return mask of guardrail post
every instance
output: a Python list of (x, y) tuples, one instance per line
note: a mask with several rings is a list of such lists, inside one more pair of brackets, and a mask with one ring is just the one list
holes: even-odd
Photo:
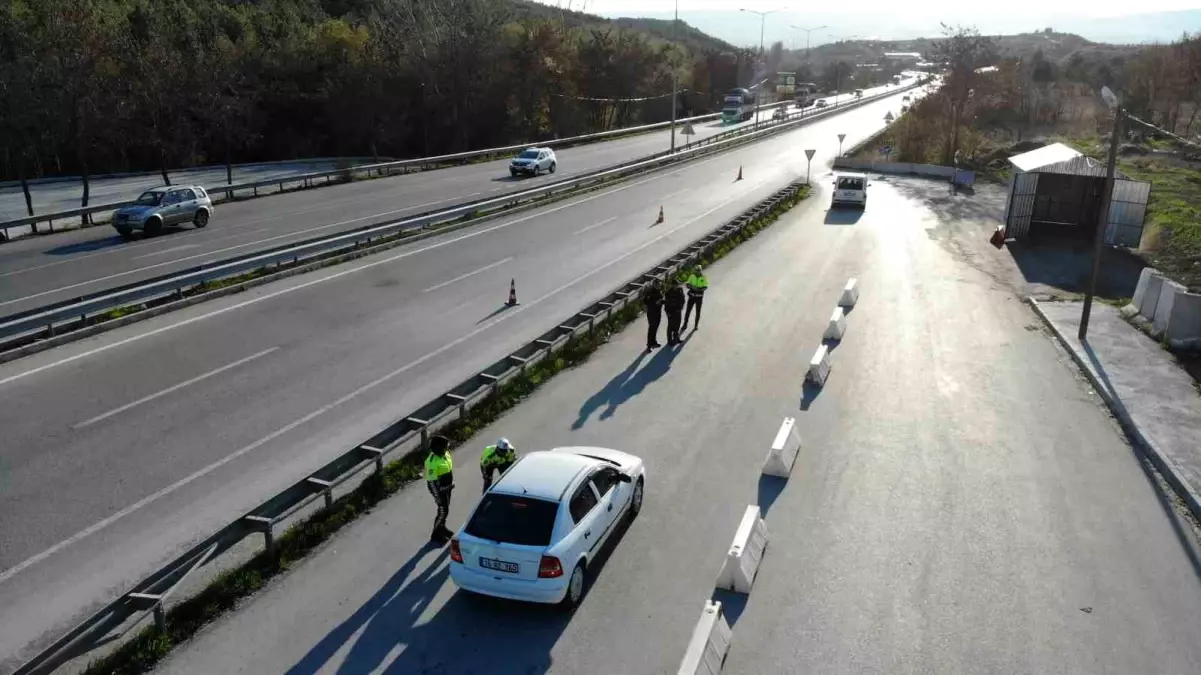
[(332, 490), (332, 483), (324, 480), (313, 477), (307, 477), (306, 482), (323, 493), (325, 508), (329, 508), (333, 505)]
[(466, 418), (467, 411), (466, 405), (467, 401), (467, 397), (452, 393), (447, 393), (446, 397), (457, 403), (460, 421)]
[(490, 388), (492, 394), (496, 394), (499, 392), (500, 378), (496, 376), (486, 373), (480, 373), (480, 377), (490, 381), (491, 383)]
[(152, 608), (156, 630), (161, 634), (165, 634), (167, 629), (166, 623), (165, 612), (161, 595), (154, 594), (134, 593), (130, 593), (127, 597), (140, 609)]
[(421, 447), (423, 452), (428, 450), (428, 437), (429, 433), (428, 429), (430, 422), (428, 421), (413, 417), (409, 417), (405, 420), (420, 427), (421, 437)]
[(273, 559), (276, 555), (276, 548), (273, 530), (274, 521), (269, 518), (251, 515), (245, 517), (245, 520), (255, 529), (263, 533), (265, 540), (265, 550)]
[(376, 471), (381, 477), (384, 469), (383, 460), (384, 450), (373, 446), (365, 445), (366, 444), (359, 446), (363, 451), (373, 458), (376, 466)]

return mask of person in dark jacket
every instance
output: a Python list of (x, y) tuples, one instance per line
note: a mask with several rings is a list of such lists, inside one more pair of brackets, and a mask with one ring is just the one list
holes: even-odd
[(668, 288), (664, 298), (664, 308), (666, 312), (668, 324), (667, 329), (667, 342), (669, 346), (681, 343), (680, 334), (682, 314), (685, 303), (685, 293), (683, 287), (678, 280), (667, 281)]
[(661, 322), (662, 316), (663, 293), (659, 281), (657, 281), (648, 286), (643, 296), (643, 301), (645, 308), (648, 322), (647, 345), (647, 351), (652, 350), (661, 346), (657, 339), (657, 333)]

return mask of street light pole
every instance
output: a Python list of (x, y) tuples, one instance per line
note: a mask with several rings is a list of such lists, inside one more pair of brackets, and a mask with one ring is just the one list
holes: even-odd
[(1111, 106), (1114, 113), (1114, 122), (1111, 134), (1105, 181), (1099, 220), (1094, 240), (1092, 267), (1087, 285), (1078, 334), (1078, 338), (1082, 343), (1086, 341), (1087, 332), (1093, 300), (1099, 275), (1105, 230), (1108, 224), (1110, 207), (1115, 182), (1116, 160), (1122, 119), (1124, 115), (1117, 97), (1105, 86), (1101, 94)]
[[(673, 153), (675, 149), (677, 97), (678, 81), (678, 64), (672, 63), (672, 86), (671, 109), (671, 144), (670, 148)], [(675, 13), (673, 23), (672, 39), (673, 43), (673, 56), (676, 45), (678, 26), (678, 0), (675, 1)]]
[[(763, 60), (766, 65), (766, 59), (764, 49), (764, 40), (765, 22), (766, 16), (781, 11), (780, 9), (765, 11), (759, 11), (740, 8), (740, 11), (759, 15), (761, 19), (761, 29), (759, 51), (760, 56)], [(754, 118), (754, 129), (758, 130), (761, 102), (763, 91), (761, 90), (756, 96), (756, 100)]]

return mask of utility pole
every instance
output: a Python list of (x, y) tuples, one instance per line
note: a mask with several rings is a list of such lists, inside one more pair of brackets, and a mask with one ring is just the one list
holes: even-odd
[[(830, 26), (824, 25), (811, 28), (806, 28), (792, 24), (791, 28), (802, 31), (806, 33), (805, 62), (806, 67), (810, 67), (810, 55), (811, 33), (814, 31), (828, 28)], [(812, 71), (808, 74), (812, 77)]]
[(1103, 87), (1102, 96), (1114, 111), (1114, 124), (1112, 129), (1100, 215), (1094, 241), (1092, 267), (1087, 285), (1078, 335), (1080, 341), (1085, 343), (1093, 300), (1099, 275), (1105, 231), (1108, 225), (1110, 207), (1115, 181), (1116, 159), (1122, 120), (1124, 113), (1116, 96), (1108, 87)]
[[(764, 38), (765, 22), (766, 16), (780, 11), (784, 8), (766, 11), (759, 11), (740, 8), (740, 11), (759, 15), (761, 19), (761, 28), (759, 52), (760, 57), (766, 66), (766, 56), (764, 50)], [(756, 96), (756, 101), (754, 119), (754, 127), (757, 131), (759, 124), (760, 109), (763, 92), (762, 89)], [(766, 77), (766, 68), (764, 73)]]
[[(677, 97), (678, 81), (677, 83), (678, 69), (678, 64), (672, 63), (672, 86), (671, 109), (671, 144), (670, 149), (673, 153), (675, 149)], [(678, 0), (676, 0), (672, 34), (673, 48), (673, 56), (675, 53), (675, 49), (678, 45), (677, 40), (678, 22)]]

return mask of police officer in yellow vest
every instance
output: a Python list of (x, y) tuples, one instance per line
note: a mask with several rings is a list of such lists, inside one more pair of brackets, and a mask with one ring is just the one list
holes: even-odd
[(431, 438), (429, 442), (429, 450), (425, 463), (425, 478), (427, 486), (437, 505), (437, 513), (431, 535), (431, 542), (442, 545), (448, 542), (454, 533), (446, 527), (452, 490), (454, 486), (453, 475), (453, 462), (450, 452), (450, 441), (444, 436), (438, 435)]
[(500, 438), (496, 444), (486, 447), (481, 457), (480, 464), (483, 481), (483, 492), (486, 493), (491, 486), (493, 481), (492, 477), (494, 469), (497, 474), (503, 474), (517, 459), (515, 448), (506, 438)]
[(696, 310), (696, 317), (693, 330), (698, 329), (703, 301), (703, 296), (708, 287), (708, 282), (702, 271), (702, 267), (698, 264), (694, 269), (693, 274), (689, 276), (686, 281), (687, 289), (687, 305), (682, 327), (686, 327), (694, 306)]

